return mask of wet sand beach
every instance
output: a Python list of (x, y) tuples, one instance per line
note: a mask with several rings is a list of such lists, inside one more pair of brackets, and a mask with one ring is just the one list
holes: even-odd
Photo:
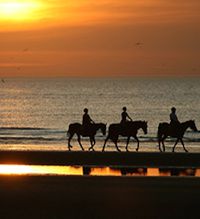
[(0, 214), (1, 218), (46, 218), (50, 219), (61, 218), (148, 218), (195, 218), (199, 213), (200, 191), (200, 178), (170, 177), (108, 177), (74, 176), (9, 176), (0, 176), (0, 192), (1, 196), (0, 203)]
[[(57, 218), (61, 219), (68, 218), (150, 218), (154, 219), (159, 218), (194, 218), (199, 214), (200, 192), (200, 177), (164, 177), (108, 176), (51, 176), (47, 175), (41, 176), (26, 175), (16, 176), (10, 176), (0, 175), (0, 218), (44, 218), (53, 219)], [(105, 153), (95, 152), (34, 152), (0, 151), (0, 163), (42, 164), (67, 165), (95, 165), (115, 165), (136, 166), (161, 166), (165, 167), (174, 166), (178, 166), (199, 167), (199, 154), (181, 153), (127, 153), (107, 152)]]

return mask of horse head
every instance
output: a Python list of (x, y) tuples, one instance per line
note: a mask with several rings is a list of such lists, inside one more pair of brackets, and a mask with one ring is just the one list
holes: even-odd
[(143, 125), (141, 127), (145, 135), (146, 133), (147, 135), (147, 127), (148, 129), (147, 121), (142, 121), (141, 125)]
[(194, 120), (191, 120), (187, 122), (190, 124), (188, 124), (190, 128), (194, 131), (198, 131), (198, 129), (197, 128)]

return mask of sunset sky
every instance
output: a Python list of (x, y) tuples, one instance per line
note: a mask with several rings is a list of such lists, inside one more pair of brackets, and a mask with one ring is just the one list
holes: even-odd
[(102, 0), (98, 1), (94, 0), (32, 0), (28, 1), (18, 0), (0, 0), (0, 77), (13, 76), (135, 76), (176, 75), (180, 76), (193, 75), (200, 75), (200, 64), (199, 60), (200, 54), (200, 0), (194, 0), (110, 0)]

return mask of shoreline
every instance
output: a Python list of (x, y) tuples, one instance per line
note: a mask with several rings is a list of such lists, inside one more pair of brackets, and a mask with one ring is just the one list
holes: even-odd
[[(68, 152), (67, 141), (65, 142), (43, 142), (37, 143), (31, 142), (27, 143), (4, 143), (0, 142), (0, 152), (3, 151), (41, 151), (41, 152), (45, 151), (64, 152)], [(160, 152), (158, 147), (155, 143), (149, 142), (141, 142), (140, 147), (138, 152), (141, 153), (147, 153), (145, 152), (152, 153), (158, 153)], [(198, 142), (190, 142), (185, 144), (186, 148), (189, 152), (190, 153), (200, 153), (200, 143)], [(116, 149), (114, 145), (111, 141), (107, 146), (105, 150), (107, 152), (116, 152)], [(73, 147), (71, 152), (82, 152), (80, 147), (76, 141), (75, 140), (73, 144), (72, 142)], [(96, 153), (97, 152), (101, 152), (103, 147), (103, 143), (98, 141), (94, 148)], [(137, 146), (135, 142), (131, 142), (129, 146), (129, 150), (132, 154), (132, 152), (136, 152), (136, 148)], [(89, 151), (90, 144), (88, 140), (84, 140), (82, 141), (85, 151)], [(174, 143), (169, 143), (171, 144), (166, 144), (166, 152), (172, 152), (173, 144)], [(184, 151), (182, 146), (178, 144), (175, 153), (183, 153)], [(125, 145), (126, 144), (121, 142), (118, 146), (122, 152), (126, 152)]]

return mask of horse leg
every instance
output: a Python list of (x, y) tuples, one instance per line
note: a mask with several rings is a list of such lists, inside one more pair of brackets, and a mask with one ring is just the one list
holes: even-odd
[(84, 150), (84, 149), (81, 143), (81, 138), (79, 134), (78, 137), (78, 142), (82, 150), (83, 152)]
[(160, 152), (162, 152), (161, 145), (162, 138), (160, 137), (158, 137), (158, 145)]
[(96, 141), (94, 137), (93, 138), (93, 147), (96, 143)]
[(162, 143), (163, 151), (160, 152), (165, 152), (165, 146), (164, 141), (167, 137), (168, 136), (164, 136), (161, 141)]
[(74, 134), (75, 133), (71, 134), (70, 135), (68, 141), (68, 148), (70, 152), (72, 147), (70, 143), (72, 138)]
[(174, 145), (172, 152), (175, 152), (175, 148), (178, 143), (180, 139), (181, 138), (177, 138), (177, 139)]
[(137, 136), (133, 137), (135, 138), (137, 142), (137, 146), (136, 150), (138, 153), (139, 147), (139, 138), (138, 140)]
[[(92, 137), (93, 145), (92, 144), (93, 148), (94, 148), (95, 143), (96, 145), (96, 141), (94, 137), (95, 136)], [(93, 150), (94, 150), (95, 149), (93, 149)]]
[(128, 145), (130, 140), (130, 136), (128, 136), (127, 140), (126, 149), (127, 153), (129, 150), (128, 149)]
[(121, 151), (118, 147), (117, 143), (118, 139), (118, 135), (114, 136), (115, 137), (111, 140), (113, 141), (118, 152), (122, 152)]
[(89, 151), (92, 150), (93, 150), (93, 142), (91, 137), (90, 136), (90, 140), (91, 148), (90, 146)]
[(122, 152), (121, 151), (118, 147), (117, 144), (117, 140), (119, 139), (117, 139), (113, 140), (113, 141), (118, 152)]
[(111, 136), (107, 136), (107, 137), (104, 143), (103, 147), (102, 152), (104, 152), (106, 144), (110, 137)]
[(92, 150), (94, 151), (93, 146), (94, 148), (95, 142), (96, 144), (94, 137), (90, 137), (91, 148), (90, 146), (89, 151)]
[(184, 152), (188, 152), (188, 150), (186, 149), (183, 141), (182, 138), (180, 140), (184, 150), (186, 151)]

